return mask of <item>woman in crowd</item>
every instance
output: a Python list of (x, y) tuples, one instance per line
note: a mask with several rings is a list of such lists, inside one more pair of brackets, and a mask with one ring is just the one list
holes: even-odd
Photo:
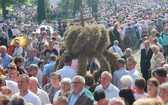
[(62, 96), (69, 92), (70, 92), (71, 84), (71, 79), (69, 78), (63, 78), (60, 83), (61, 83), (60, 90), (57, 91), (54, 96), (53, 101), (54, 101), (60, 96)]
[(125, 75), (120, 78), (122, 79), (120, 79), (123, 86), (123, 88), (127, 88), (132, 89), (130, 90), (134, 93), (136, 93), (136, 90), (131, 87), (132, 83), (133, 85), (133, 80), (129, 75)]
[(49, 96), (50, 102), (53, 103), (53, 98), (56, 92), (60, 89), (60, 85), (61, 77), (58, 73), (54, 72), (52, 74), (51, 72), (50, 79), (51, 83), (46, 84), (43, 88), (43, 90), (47, 92)]
[(168, 84), (164, 83), (166, 84), (161, 84), (159, 87), (160, 93), (160, 97), (164, 103), (166, 105), (168, 105)]
[(162, 53), (158, 51), (160, 50), (159, 49), (158, 46), (154, 45), (152, 47), (153, 54), (151, 60), (150, 59), (151, 64), (150, 69), (151, 71), (156, 68), (160, 66), (160, 62), (165, 60), (165, 59)]
[(16, 64), (18, 72), (21, 74), (27, 74), (27, 72), (24, 68), (23, 66), (24, 60), (24, 58), (22, 57), (17, 57), (15, 58), (14, 59), (14, 63)]
[(133, 93), (131, 90), (132, 89), (126, 88), (124, 88), (120, 90), (119, 95), (123, 100), (124, 101), (126, 105), (132, 105), (135, 100)]
[(150, 78), (147, 82), (147, 89), (149, 93), (149, 96), (148, 94), (147, 98), (151, 98), (160, 99), (160, 98), (157, 92), (158, 90), (159, 83), (157, 79), (155, 78)]
[(163, 53), (164, 52), (163, 48), (161, 44), (159, 44), (158, 39), (157, 37), (154, 37), (152, 41), (153, 41), (153, 44), (151, 46), (155, 45), (158, 46), (159, 50), (159, 51)]

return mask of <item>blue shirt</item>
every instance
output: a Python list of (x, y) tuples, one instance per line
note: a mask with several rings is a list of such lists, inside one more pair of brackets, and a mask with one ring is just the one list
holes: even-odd
[(7, 69), (8, 65), (9, 64), (12, 57), (10, 55), (6, 54), (5, 55), (3, 58), (1, 55), (3, 67), (5, 69)]
[(89, 96), (90, 96), (91, 99), (94, 100), (93, 94), (90, 92), (91, 91), (86, 88), (84, 88), (85, 93)]
[(39, 61), (39, 60), (40, 59), (35, 56), (31, 61), (29, 57), (24, 63), (24, 67), (29, 66), (32, 64), (34, 64), (38, 65)]
[[(50, 75), (54, 70), (55, 61), (50, 61), (50, 63), (45, 65), (44, 68), (43, 72), (43, 76), (51, 77), (50, 76)], [(48, 84), (50, 81), (49, 79)]]
[(70, 99), (69, 105), (75, 105), (76, 102), (81, 95), (85, 92), (83, 88), (82, 92), (81, 90), (76, 96), (73, 91), (72, 94), (72, 95)]

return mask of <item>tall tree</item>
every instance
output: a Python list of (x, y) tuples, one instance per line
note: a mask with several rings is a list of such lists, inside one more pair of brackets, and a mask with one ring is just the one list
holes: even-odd
[(6, 18), (6, 6), (14, 5), (17, 4), (21, 4), (19, 5), (26, 3), (28, 1), (26, 0), (0, 0), (0, 3), (1, 5), (4, 18)]
[(87, 2), (86, 2), (90, 8), (93, 4), (98, 4), (100, 0), (87, 0)]
[(38, 21), (39, 25), (45, 18), (46, 20), (46, 16), (45, 5), (45, 0), (38, 0), (38, 10), (37, 8), (38, 16)]
[(77, 10), (78, 12), (81, 6), (82, 8), (82, 0), (74, 0), (74, 6), (73, 10), (73, 14), (74, 18)]

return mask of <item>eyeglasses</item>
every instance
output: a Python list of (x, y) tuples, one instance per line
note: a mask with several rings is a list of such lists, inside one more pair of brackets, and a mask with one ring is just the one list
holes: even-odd
[(11, 67), (7, 67), (7, 69), (15, 69), (17, 68)]
[(76, 84), (74, 85), (79, 84), (83, 82), (81, 82), (71, 82), (71, 84)]

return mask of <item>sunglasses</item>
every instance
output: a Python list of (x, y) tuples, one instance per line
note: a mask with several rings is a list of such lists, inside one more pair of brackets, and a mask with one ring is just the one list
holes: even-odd
[(17, 68), (11, 67), (7, 67), (7, 69), (15, 69)]

